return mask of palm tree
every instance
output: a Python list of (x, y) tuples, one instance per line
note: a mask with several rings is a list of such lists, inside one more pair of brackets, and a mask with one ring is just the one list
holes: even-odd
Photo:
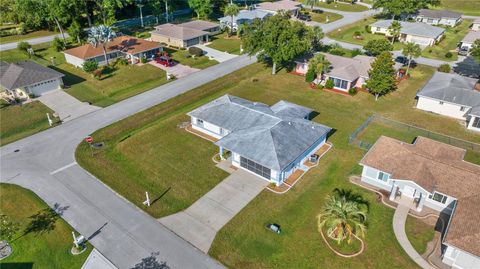
[(397, 21), (393, 21), (391, 25), (388, 28), (390, 35), (391, 33), (392, 39), (392, 44), (393, 46), (395, 40), (399, 35), (400, 37), (401, 28), (401, 24)]
[(352, 241), (354, 236), (363, 237), (366, 231), (365, 220), (366, 222), (366, 212), (360, 206), (358, 202), (348, 200), (346, 196), (341, 196), (335, 195), (333, 196), (327, 196), (327, 198), (321, 213), (317, 216), (318, 220), (318, 228), (321, 232), (325, 228), (328, 236), (333, 239), (339, 244), (342, 241), (346, 239), (349, 245)]
[(109, 41), (113, 41), (111, 40), (116, 37), (116, 34), (110, 26), (101, 25), (99, 26), (95, 26), (90, 29), (88, 36), (88, 41), (92, 46), (96, 47), (100, 44), (102, 47), (106, 63), (108, 66), (108, 60), (106, 50), (106, 46)]
[(412, 42), (409, 42), (405, 44), (405, 45), (402, 52), (403, 55), (408, 58), (408, 64), (406, 72), (406, 75), (408, 75), (409, 69), (411, 64), (412, 58), (416, 58), (420, 56), (421, 54), (421, 48), (419, 45)]
[(315, 75), (321, 74), (322, 75), (329, 70), (331, 64), (326, 58), (323, 54), (317, 53), (319, 54), (317, 54), (309, 60), (309, 65), (308, 69), (313, 71)]
[(231, 20), (230, 29), (228, 34), (229, 38), (233, 32), (233, 26), (234, 16), (236, 16), (239, 12), (240, 10), (238, 6), (232, 3), (231, 3), (225, 7), (224, 14), (226, 16), (230, 16), (231, 18)]
[(310, 5), (310, 8), (313, 12), (313, 6), (317, 4), (319, 1), (320, 0), (307, 0), (303, 3), (305, 3), (305, 5)]

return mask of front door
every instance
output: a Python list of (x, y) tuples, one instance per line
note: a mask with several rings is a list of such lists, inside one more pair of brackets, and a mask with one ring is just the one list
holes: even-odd
[(403, 187), (402, 191), (402, 195), (404, 195), (411, 198), (415, 198), (414, 197), (416, 190), (416, 189), (410, 186), (407, 185)]

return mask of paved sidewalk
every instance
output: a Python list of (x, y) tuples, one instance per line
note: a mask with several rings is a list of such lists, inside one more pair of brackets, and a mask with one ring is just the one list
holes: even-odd
[(436, 269), (433, 267), (418, 254), (409, 241), (405, 231), (405, 225), (409, 210), (411, 210), (407, 206), (402, 204), (398, 204), (394, 214), (393, 221), (393, 229), (396, 237), (399, 243), (407, 254), (413, 260), (421, 267), (425, 269)]
[(220, 183), (214, 188), (198, 200), (191, 206), (184, 211), (159, 219), (160, 222), (175, 233), (205, 253), (207, 253), (218, 231), (226, 224), (265, 188), (269, 182), (241, 169), (238, 169)]
[(69, 121), (100, 109), (100, 107), (94, 106), (87, 103), (81, 102), (72, 96), (62, 90), (56, 90), (45, 94), (37, 98), (37, 99), (48, 107), (55, 111), (63, 122)]
[[(14, 42), (2, 44), (0, 46), (0, 51), (11, 50), (9, 49), (14, 49), (16, 48), (18, 43), (21, 42), (26, 41), (32, 45), (49, 42), (53, 40), (56, 37), (62, 38), (62, 36), (61, 34), (57, 34), (55, 35), (47, 36), (24, 40), (18, 42)], [(66, 33), (64, 33), (66, 39), (67, 38), (70, 36)]]
[(219, 62), (223, 62), (229, 60), (238, 56), (239, 55), (229, 54), (230, 53), (220, 51), (209, 47), (205, 45), (196, 45), (196, 47), (198, 47), (202, 49), (204, 51), (205, 55), (211, 59), (215, 60)]
[(92, 251), (85, 262), (82, 266), (81, 269), (119, 269), (114, 265), (100, 253), (97, 249), (93, 249)]

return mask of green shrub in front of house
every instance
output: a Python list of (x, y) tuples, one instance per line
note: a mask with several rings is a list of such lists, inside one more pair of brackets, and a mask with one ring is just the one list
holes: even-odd
[(309, 69), (306, 74), (305, 77), (305, 81), (309, 83), (313, 82), (315, 79), (315, 74), (314, 70), (310, 69)]
[(453, 55), (450, 51), (446, 53), (445, 56), (447, 58), (452, 58)]
[(84, 71), (88, 73), (91, 73), (97, 69), (98, 69), (98, 63), (95, 61), (85, 61), (82, 65), (83, 72)]
[(451, 69), (451, 66), (448, 64), (443, 64), (439, 66), (438, 69), (439, 72), (450, 73)]
[(334, 85), (334, 83), (332, 79), (328, 79), (325, 84), (325, 88), (329, 89), (333, 89)]
[(189, 54), (194, 55), (198, 57), (202, 56), (203, 54), (203, 50), (197, 47), (192, 47), (188, 48), (188, 50)]
[(348, 92), (349, 94), (349, 95), (353, 96), (357, 94), (357, 88), (355, 87), (351, 87), (353, 88), (350, 88)]

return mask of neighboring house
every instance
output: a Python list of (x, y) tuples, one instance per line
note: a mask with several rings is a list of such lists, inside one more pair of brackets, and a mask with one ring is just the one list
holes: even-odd
[(299, 2), (288, 0), (279, 0), (281, 1), (271, 2), (263, 2), (255, 5), (256, 9), (268, 12), (272, 14), (275, 14), (281, 11), (283, 11), (288, 13), (294, 16), (296, 16), (301, 8), (301, 3)]
[(447, 10), (437, 10), (425, 9), (421, 9), (418, 13), (414, 18), (416, 21), (426, 23), (432, 25), (442, 25), (449, 26), (453, 27), (457, 25), (461, 22), (461, 13), (451, 11)]
[[(322, 83), (329, 79), (333, 80), (334, 85), (334, 89), (340, 90), (346, 92), (351, 88), (361, 88), (365, 84), (369, 77), (368, 72), (371, 68), (371, 64), (375, 61), (375, 58), (363, 55), (358, 55), (353, 58), (351, 58), (340, 56), (324, 53), (325, 57), (330, 63), (330, 69), (321, 76), (320, 74), (315, 82)], [(308, 60), (306, 59), (296, 60), (296, 67), (295, 72), (299, 74), (306, 74), (308, 70)], [(402, 65), (398, 63), (395, 63), (395, 68), (396, 70), (400, 69)]]
[(220, 149), (220, 156), (224, 156), (225, 151), (229, 151), (231, 155), (228, 159), (232, 165), (254, 173), (278, 186), (294, 172), (298, 169), (304, 167), (304, 162), (325, 143), (331, 128), (309, 120), (313, 111), (308, 108), (284, 101), (280, 101), (272, 106), (268, 106), (262, 103), (254, 102), (230, 95), (225, 95), (188, 113), (191, 118), (192, 128), (218, 139), (215, 143)]
[(466, 127), (471, 130), (480, 131), (480, 89), (476, 79), (466, 77), (456, 74), (452, 74), (436, 72), (426, 85), (417, 93), (417, 103), (416, 108), (459, 119), (466, 120)]
[(390, 201), (400, 195), (402, 199), (412, 199), (412, 204), (417, 211), (421, 211), (426, 207), (450, 216), (442, 237), (442, 248), (443, 262), (454, 268), (468, 269), (479, 268), (480, 262), (480, 227), (478, 223), (480, 219), (480, 166), (464, 161), (466, 150), (442, 143), (423, 137), (418, 137), (412, 145), (392, 138), (381, 136), (360, 162), (363, 167), (361, 181), (384, 190), (390, 194)]
[[(129, 60), (129, 62), (135, 64), (142, 58), (151, 58), (163, 50), (163, 48), (159, 43), (129, 36), (120, 36), (107, 43), (106, 47), (107, 57), (110, 61), (119, 58), (125, 58)], [(102, 65), (106, 64), (105, 58), (101, 44), (95, 47), (90, 44), (86, 44), (81, 46), (70, 49), (64, 51), (65, 58), (67, 62), (81, 68), (85, 61), (95, 61)]]
[(468, 32), (467, 35), (463, 38), (459, 47), (463, 49), (467, 49), (467, 51), (470, 50), (473, 45), (474, 41), (480, 39), (480, 31), (474, 31), (472, 30)]
[(0, 61), (0, 85), (3, 92), (10, 98), (28, 99), (29, 95), (40, 96), (51, 91), (61, 89), (63, 85), (62, 78), (64, 74), (31, 61), (23, 61), (15, 63), (9, 63)]
[(471, 29), (474, 31), (480, 31), (480, 18), (476, 18), (478, 19), (475, 19), (472, 25)]
[[(398, 21), (401, 25), (400, 35), (399, 40), (403, 42), (412, 42), (417, 44), (421, 46), (430, 46), (434, 45), (441, 40), (442, 36), (444, 35), (445, 29), (418, 22), (412, 23), (413, 22)], [(392, 20), (380, 20), (370, 25), (370, 29), (373, 34), (382, 34), (387, 36), (391, 36), (388, 29), (392, 23)]]
[[(271, 14), (271, 13), (265, 11), (259, 10), (242, 10), (235, 16), (233, 16), (233, 30), (236, 31), (240, 25), (247, 24), (251, 24), (255, 19), (259, 19), (262, 20), (267, 17), (272, 15)], [(232, 20), (231, 16), (227, 16), (219, 18), (220, 23), (220, 27), (223, 29), (227, 27), (232, 29)]]
[(158, 42), (163, 43), (170, 46), (181, 48), (186, 48), (200, 44), (202, 44), (209, 41), (209, 37), (216, 34), (220, 31), (220, 25), (215, 23), (200, 20), (192, 21), (180, 24), (173, 24), (169, 23), (155, 26), (155, 30), (151, 32), (151, 40)]

